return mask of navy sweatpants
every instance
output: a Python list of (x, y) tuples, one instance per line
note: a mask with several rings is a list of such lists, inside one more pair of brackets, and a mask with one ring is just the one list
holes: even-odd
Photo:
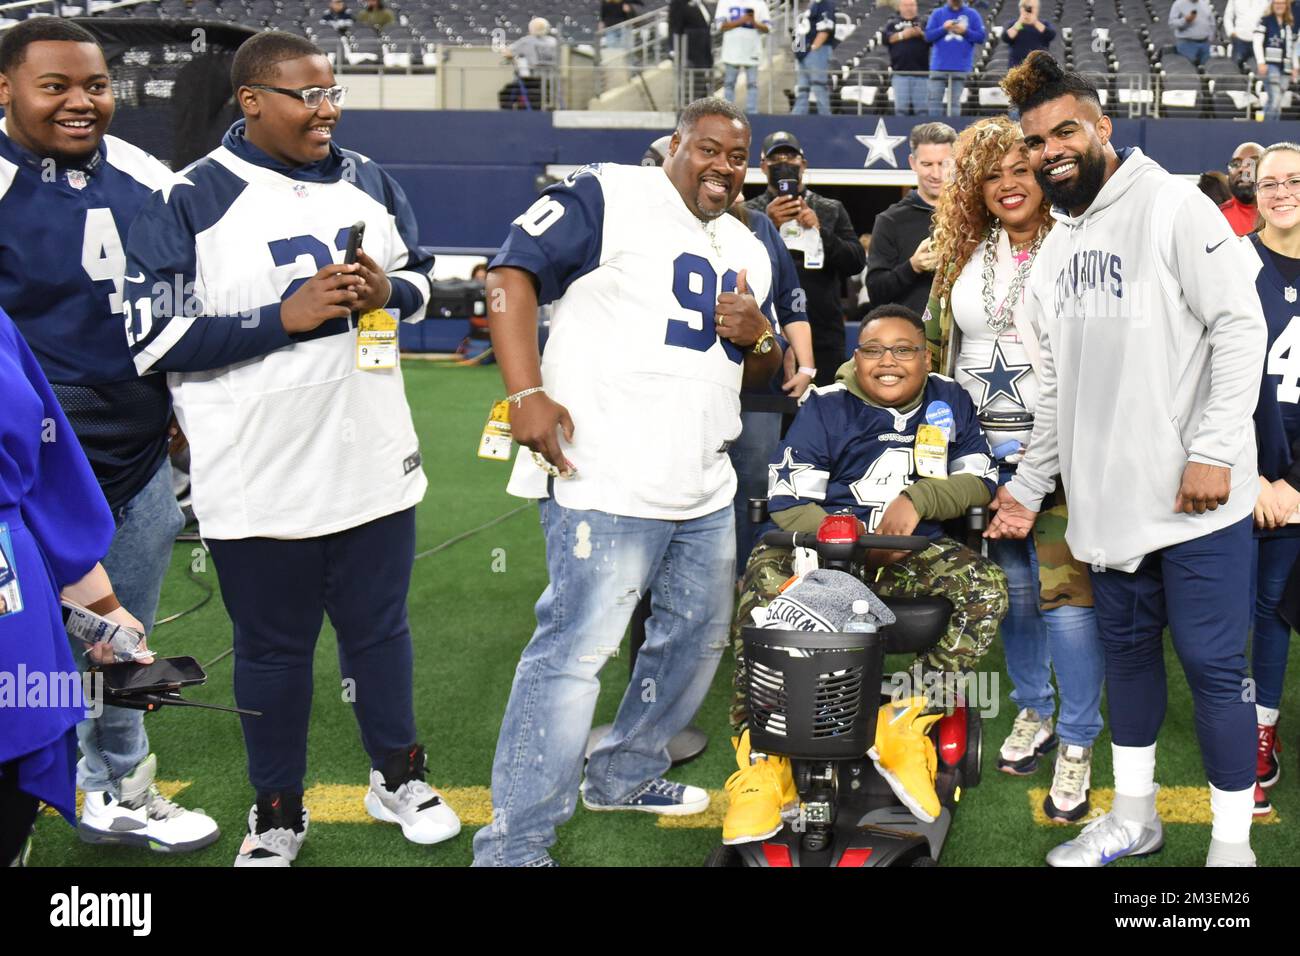
[(333, 535), (299, 540), (266, 539), (208, 540), (228, 613), (234, 623), (234, 692), (239, 707), (262, 711), (263, 717), (241, 717), (247, 752), (249, 780), (259, 794), (302, 792), (306, 769), (307, 738), (313, 687), (312, 656), (326, 613), (337, 632), (341, 675), (356, 682), (352, 705), (372, 767), (379, 768), (387, 755), (409, 748), (417, 739), (413, 709), (412, 645), (405, 606), (414, 557), (415, 513), (412, 508)]
[(1110, 725), (1114, 744), (1141, 748), (1155, 743), (1166, 711), (1167, 689), (1163, 655), (1163, 631), (1167, 625), (1193, 695), (1196, 728), (1208, 781), (1223, 791), (1241, 791), (1255, 783), (1255, 710), (1246, 693), (1246, 641), (1251, 619), (1250, 594), (1253, 541), (1251, 517), (1219, 531), (1151, 553), (1133, 573), (1108, 570), (1091, 574), (1097, 620), (1104, 651)]

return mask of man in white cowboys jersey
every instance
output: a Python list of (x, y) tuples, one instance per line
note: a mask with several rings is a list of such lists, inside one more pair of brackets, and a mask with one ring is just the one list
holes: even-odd
[[(230, 128), (221, 146), (189, 167), (171, 188), (157, 193), (142, 211), (128, 239), (128, 334), (138, 370), (166, 369), (178, 417), (191, 443), (193, 505), (218, 573), (224, 603), (234, 623), (236, 701), (264, 715), (242, 720), (251, 782), (257, 798), (236, 866), (289, 866), (305, 839), (308, 817), (303, 799), (314, 646), (327, 613), (337, 632), (342, 676), (355, 684), (354, 710), (371, 767), (365, 807), (376, 819), (399, 824), (406, 839), (426, 845), (449, 839), (459, 831), (459, 819), (426, 782), (425, 750), (417, 741), (412, 682), (412, 645), (405, 604), (414, 557), (415, 509), (427, 486), (397, 358), (397, 320), (422, 320), (428, 303), (431, 256), (419, 249), (415, 217), (399, 185), (375, 163), (332, 142), (345, 90), (336, 85), (329, 61), (310, 41), (280, 32), (264, 32), (244, 42), (232, 63), (232, 84), (245, 117)], [(354, 264), (343, 264), (351, 224), (368, 226)]]
[[(6, 111), (0, 130), (0, 305), (11, 315), (38, 360), (92, 466), (116, 522), (113, 544), (103, 560), (119, 601), (151, 632), (174, 539), (184, 523), (172, 491), (168, 459), (170, 403), (163, 375), (138, 377), (123, 337), (124, 240), (131, 223), (150, 194), (172, 178), (158, 160), (106, 133), (116, 108), (106, 61), (94, 37), (81, 26), (56, 18), (38, 18), (18, 24), (0, 37), (0, 104)], [(90, 843), (143, 846), (171, 852), (199, 849), (219, 838), (217, 824), (201, 812), (187, 811), (158, 793), (143, 711), (106, 706), (99, 717), (82, 721), (77, 729), (81, 752), (76, 783), (86, 793), (78, 832)], [(85, 662), (84, 648), (74, 644), (74, 658)]]
[[(512, 428), (521, 445), (509, 491), (539, 500), (550, 582), (536, 605), (537, 627), (517, 669), (492, 768), (493, 822), (475, 837), (475, 865), (553, 865), (548, 849), (575, 808), (586, 740), (599, 691), (598, 672), (616, 649), (642, 593), (653, 593), (646, 639), (611, 731), (589, 756), (582, 800), (590, 810), (686, 815), (708, 807), (706, 791), (666, 781), (668, 741), (691, 720), (711, 682), (725, 642), (733, 594), (735, 477), (726, 450), (740, 433), (740, 385), (768, 383), (781, 360), (770, 327), (771, 267), (767, 250), (739, 220), (725, 214), (740, 192), (748, 162), (751, 131), (743, 113), (724, 100), (706, 98), (684, 109), (662, 168), (607, 165), (586, 168), (543, 194), (514, 224), (488, 275), (492, 338), (511, 405)], [(537, 355), (537, 302), (556, 302), (544, 361)]]

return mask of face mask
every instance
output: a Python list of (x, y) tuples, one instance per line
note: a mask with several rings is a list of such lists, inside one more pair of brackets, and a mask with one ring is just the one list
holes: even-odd
[(798, 181), (800, 177), (800, 170), (798, 166), (790, 163), (777, 163), (769, 166), (768, 175), (770, 184), (779, 191), (778, 182), (783, 180)]

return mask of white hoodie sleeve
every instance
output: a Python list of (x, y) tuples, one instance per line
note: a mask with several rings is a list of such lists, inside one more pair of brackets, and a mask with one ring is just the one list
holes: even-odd
[(1057, 420), (1058, 386), (1053, 352), (1038, 295), (1031, 293), (1025, 297), (1024, 307), (1027, 321), (1039, 330), (1040, 356), (1036, 371), (1038, 377), (1036, 405), (1034, 411), (1034, 425), (1025, 454), (1008, 486), (1008, 490), (1016, 500), (1031, 510), (1040, 510), (1043, 498), (1055, 489), (1060, 467)]
[(1171, 258), (1167, 265), (1181, 289), (1192, 317), (1208, 330), (1210, 392), (1189, 448), (1189, 461), (1228, 467), (1235, 465), (1246, 441), (1258, 397), (1267, 342), (1267, 328), (1254, 280), (1260, 268), (1245, 240), (1237, 238), (1221, 213), (1199, 191), (1189, 190), (1173, 217)]

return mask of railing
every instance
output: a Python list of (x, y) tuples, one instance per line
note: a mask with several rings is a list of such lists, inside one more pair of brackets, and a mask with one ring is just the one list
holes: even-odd
[[(1140, 73), (1088, 74), (1097, 85), (1104, 110), (1111, 116), (1132, 118), (1179, 117), (1203, 119), (1254, 119), (1256, 111), (1262, 111), (1267, 99), (1264, 81), (1255, 76)], [(979, 75), (890, 72), (844, 68), (836, 75), (831, 100), (831, 112), (845, 114), (891, 114), (898, 111), (899, 94), (907, 77), (924, 81), (925, 104), (914, 112), (920, 115), (967, 116), (1005, 115), (1011, 106), (999, 85), (1005, 72), (985, 72)]]

